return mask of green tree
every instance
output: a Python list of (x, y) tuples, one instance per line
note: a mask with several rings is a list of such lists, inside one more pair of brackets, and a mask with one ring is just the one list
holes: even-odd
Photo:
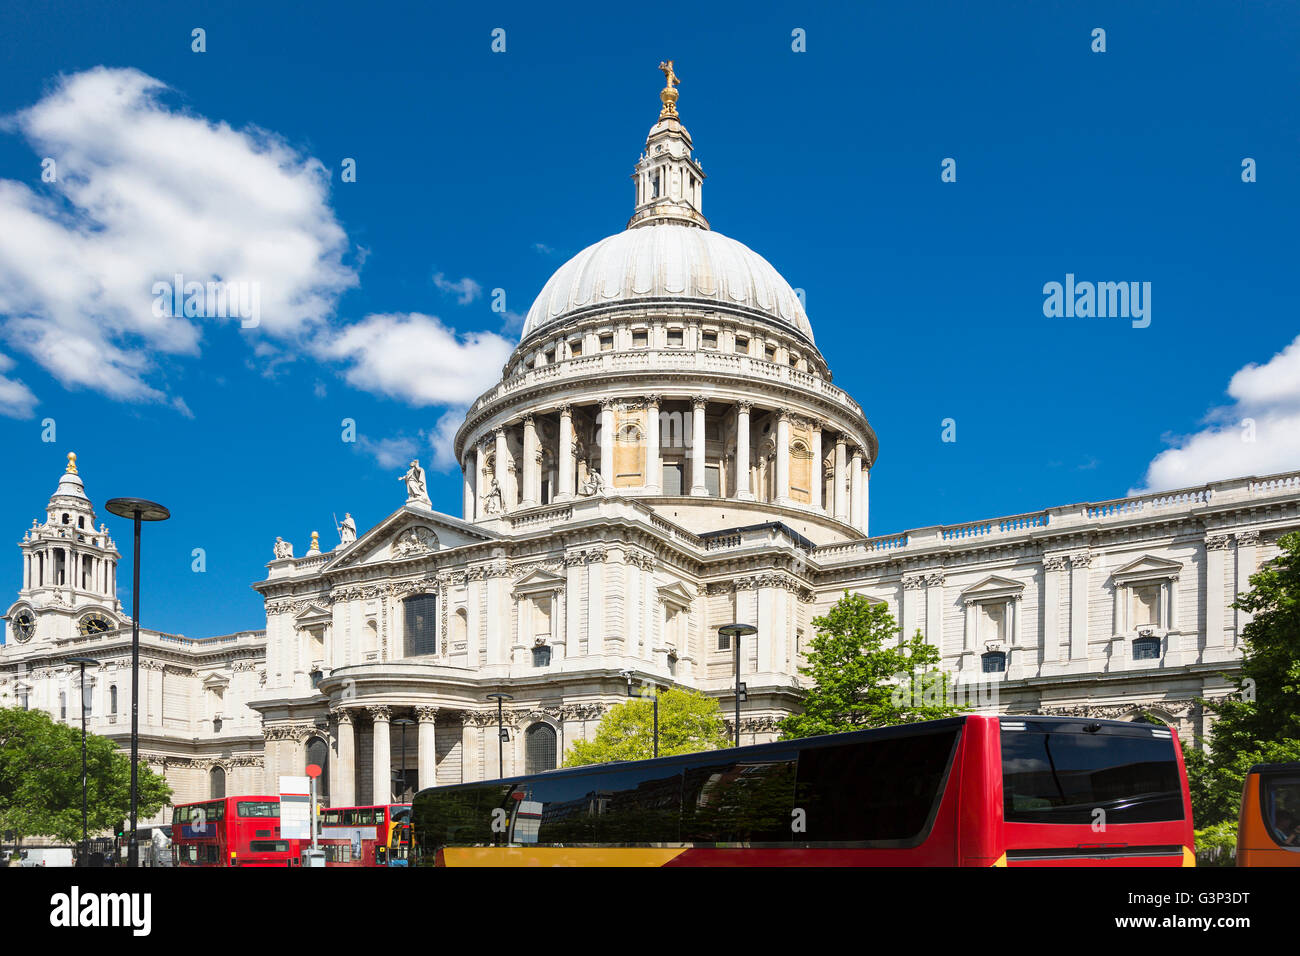
[(807, 666), (799, 671), (813, 682), (802, 702), (804, 712), (786, 717), (781, 724), (783, 740), (954, 716), (964, 709), (949, 705), (948, 677), (939, 667), (940, 651), (925, 641), (920, 631), (899, 647), (898, 638), (901, 630), (885, 604), (869, 602), (863, 595), (846, 593), (825, 615), (812, 621), (816, 636), (811, 640)]
[[(704, 694), (682, 689), (669, 689), (659, 693), (659, 755), (669, 756), (728, 747), (730, 742), (717, 700)], [(564, 765), (569, 767), (617, 761), (647, 759), (653, 756), (653, 706), (651, 701), (633, 699), (614, 707), (601, 719), (594, 740), (576, 740), (567, 753)]]
[[(43, 835), (68, 843), (80, 840), (82, 829), (81, 728), (57, 723), (43, 711), (0, 707), (0, 831), (14, 830), (21, 836)], [(130, 812), (130, 761), (110, 739), (90, 734), (86, 737), (88, 832), (97, 833), (115, 829)], [(166, 781), (141, 762), (138, 777), (138, 816), (150, 817), (168, 803), (172, 792)]]
[(1246, 773), (1254, 763), (1300, 761), (1300, 533), (1291, 533), (1280, 538), (1280, 554), (1250, 578), (1251, 590), (1239, 596), (1233, 607), (1250, 612), (1254, 617), (1243, 629), (1243, 661), (1235, 692), (1220, 701), (1200, 701), (1216, 718), (1208, 754), (1198, 745), (1184, 745), (1195, 823), (1203, 828), (1236, 820)]

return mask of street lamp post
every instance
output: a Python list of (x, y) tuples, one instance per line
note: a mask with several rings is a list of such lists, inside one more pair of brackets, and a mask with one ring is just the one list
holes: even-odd
[(83, 832), (77, 865), (84, 868), (87, 864), (87, 831), (88, 827), (87, 792), (87, 758), (86, 745), (87, 729), (86, 725), (85, 672), (86, 666), (98, 666), (100, 661), (89, 657), (79, 656), (68, 658), (68, 663), (78, 664), (80, 669), (81, 720), (82, 738), (82, 800)]
[(132, 668), (131, 713), (130, 823), (128, 866), (138, 867), (137, 819), (138, 799), (138, 759), (139, 741), (138, 718), (139, 656), (139, 618), (141, 523), (145, 521), (161, 521), (170, 518), (170, 511), (161, 504), (138, 498), (116, 498), (108, 501), (105, 506), (109, 512), (120, 517), (132, 518), (134, 526), (132, 596)]
[(406, 731), (408, 726), (415, 722), (409, 718), (398, 718), (392, 722), (401, 727), (401, 789), (400, 793), (396, 798), (397, 802), (404, 802), (406, 789), (406, 757), (407, 753), (406, 744)]
[[(650, 684), (653, 709), (653, 757), (658, 758), (658, 701), (657, 697), (658, 689), (657, 685)], [(627, 682), (627, 692), (629, 698), (640, 696), (634, 690), (632, 680), (632, 671), (626, 670), (621, 672)]]
[(742, 637), (757, 633), (757, 628), (752, 625), (740, 623), (733, 623), (721, 626), (718, 630), (720, 635), (728, 635), (735, 648), (735, 709), (734, 713), (735, 735), (735, 747), (740, 747), (740, 706), (745, 694), (745, 686), (741, 679), (741, 666), (740, 641)]
[(495, 699), (498, 704), (498, 739), (499, 761), (499, 779), (504, 777), (504, 743), (508, 736), (503, 724), (503, 702), (507, 700), (513, 700), (512, 695), (498, 692), (486, 695), (488, 699)]

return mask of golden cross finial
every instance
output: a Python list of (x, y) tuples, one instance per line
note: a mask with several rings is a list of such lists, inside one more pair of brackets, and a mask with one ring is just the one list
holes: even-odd
[(674, 88), (680, 81), (675, 73), (672, 59), (660, 63), (659, 68), (665, 75), (666, 84), (660, 95), (663, 106), (660, 115), (661, 120), (676, 117), (676, 103), (678, 96), (678, 91)]
[(77, 475), (76, 457), (76, 453), (70, 451), (67, 455), (67, 460), (66, 473)]

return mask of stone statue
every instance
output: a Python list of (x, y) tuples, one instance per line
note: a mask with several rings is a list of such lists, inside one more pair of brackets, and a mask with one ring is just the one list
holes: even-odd
[(490, 515), (499, 514), (503, 509), (503, 500), (501, 490), (497, 480), (494, 476), (490, 478), (490, 485), (487, 491), (483, 496), (484, 504), (484, 513)]
[(356, 527), (355, 522), (350, 513), (345, 513), (345, 517), (339, 528), (340, 540), (340, 544), (344, 546), (351, 544), (356, 540)]
[(405, 480), (407, 489), (407, 503), (422, 503), (431, 507), (431, 503), (427, 491), (425, 471), (420, 466), (418, 460), (413, 460), (407, 471), (400, 480)]
[(273, 554), (275, 559), (293, 558), (293, 546), (291, 542), (285, 542), (282, 538), (277, 536), (276, 541), (273, 547)]
[(603, 479), (599, 471), (594, 470), (590, 470), (580, 489), (580, 494), (587, 496), (591, 496), (602, 495), (604, 488)]

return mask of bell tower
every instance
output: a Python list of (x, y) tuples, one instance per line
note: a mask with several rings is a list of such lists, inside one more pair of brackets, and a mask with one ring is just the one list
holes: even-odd
[(44, 524), (35, 519), (21, 541), (23, 583), (17, 601), (6, 615), (10, 639), (23, 643), (35, 637), (59, 639), (82, 634), (87, 636), (116, 628), (123, 621), (117, 596), (116, 571), (119, 555), (105, 525), (95, 528), (95, 513), (78, 472), (75, 453), (68, 453), (65, 471), (48, 503)]
[(645, 149), (632, 174), (636, 189), (635, 213), (628, 223), (628, 229), (642, 225), (666, 222), (709, 229), (709, 224), (702, 212), (702, 192), (704, 173), (692, 154), (693, 150), (690, 134), (681, 123), (676, 108), (678, 92), (675, 86), (679, 81), (673, 69), (673, 60), (660, 63), (667, 84), (660, 94), (662, 106), (658, 121), (648, 134)]

